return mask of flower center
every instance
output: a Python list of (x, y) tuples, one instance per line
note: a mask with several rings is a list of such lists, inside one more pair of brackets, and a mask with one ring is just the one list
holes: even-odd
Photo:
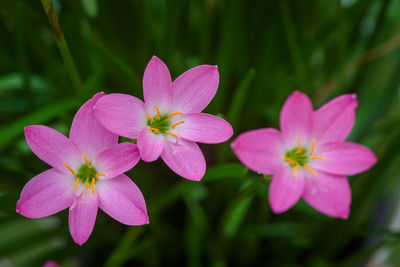
[(297, 173), (299, 168), (300, 167), (304, 168), (309, 171), (316, 177), (317, 177), (317, 173), (308, 165), (306, 164), (311, 160), (328, 160), (324, 157), (318, 156), (313, 156), (314, 150), (315, 150), (316, 140), (314, 137), (312, 140), (312, 146), (309, 153), (308, 154), (308, 149), (301, 146), (300, 137), (296, 136), (297, 143), (297, 147), (290, 150), (286, 152), (285, 156), (283, 156), (283, 158), (293, 169), (293, 173), (294, 177), (297, 177)]
[(184, 115), (180, 112), (175, 112), (168, 115), (169, 114), (160, 114), (159, 108), (156, 106), (153, 107), (157, 110), (157, 115), (153, 117), (148, 116), (150, 115), (144, 114), (144, 116), (148, 117), (147, 124), (150, 128), (149, 129), (155, 134), (166, 134), (174, 136), (175, 138), (179, 138), (178, 137), (175, 133), (171, 132), (171, 129), (175, 129), (175, 127), (179, 125), (184, 123), (184, 121), (180, 121), (173, 124), (172, 125), (171, 119), (173, 116), (180, 115)]
[(91, 188), (92, 193), (94, 193), (94, 185), (99, 176), (105, 176), (105, 174), (99, 173), (97, 173), (97, 171), (86, 158), (86, 155), (84, 155), (84, 160), (85, 164), (81, 165), (77, 173), (69, 166), (65, 163), (62, 164), (69, 169), (69, 170), (77, 179), (76, 183), (73, 189), (74, 192), (75, 190), (79, 184), (80, 183), (86, 185), (86, 188)]

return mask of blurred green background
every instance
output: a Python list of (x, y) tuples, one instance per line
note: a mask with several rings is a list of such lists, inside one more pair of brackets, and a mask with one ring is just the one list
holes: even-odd
[[(400, 0), (365, 1), (357, 0), (252, 1), (238, 0), (155, 0), (105, 1), (99, 0), (55, 1), (55, 6), (72, 58), (68, 58), (62, 37), (58, 42), (64, 49), (65, 65), (40, 0), (0, 0), (0, 266), (40, 266), (50, 258), (65, 266), (157, 266), (161, 265), (214, 266), (383, 266), (383, 261), (400, 267), (400, 154)], [(272, 214), (267, 200), (268, 184), (240, 164), (229, 147), (229, 143), (202, 146), (209, 167), (202, 182), (189, 182), (177, 176), (160, 160), (150, 163), (141, 162), (128, 174), (141, 189), (145, 197), (150, 218), (150, 225), (135, 227), (124, 226), (100, 211), (93, 233), (88, 242), (81, 247), (72, 242), (68, 229), (68, 211), (38, 220), (24, 218), (15, 212), (16, 202), (25, 183), (48, 167), (29, 150), (23, 135), (23, 127), (32, 124), (44, 124), (67, 134), (73, 117), (79, 106), (98, 91), (127, 93), (142, 98), (141, 80), (146, 65), (153, 55), (157, 55), (168, 65), (173, 78), (190, 68), (200, 64), (217, 64), (220, 72), (220, 86), (216, 96), (206, 112), (224, 117), (232, 123), (236, 136), (243, 131), (265, 127), (277, 127), (280, 109), (286, 97), (295, 90), (300, 90), (312, 97), (315, 108), (342, 93), (357, 93), (359, 100), (356, 124), (349, 139), (367, 145), (377, 153), (379, 160), (375, 167), (363, 174), (350, 178), (353, 194), (352, 212), (348, 220), (333, 219), (320, 214), (301, 201), (290, 211), (280, 215)], [(77, 73), (72, 72), (71, 63), (76, 65)]]

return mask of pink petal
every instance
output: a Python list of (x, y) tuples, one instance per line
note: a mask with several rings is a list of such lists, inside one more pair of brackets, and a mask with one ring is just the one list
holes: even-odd
[(153, 110), (156, 105), (161, 111), (167, 111), (172, 101), (172, 82), (170, 74), (168, 69), (166, 65), (157, 57), (153, 56), (146, 68), (144, 73), (143, 80), (143, 92), (146, 105), (149, 110)]
[(288, 210), (297, 203), (303, 192), (304, 186), (304, 177), (301, 171), (298, 172), (297, 177), (294, 177), (293, 173), (291, 168), (287, 166), (283, 166), (277, 170), (273, 177), (269, 189), (269, 200), (271, 208), (274, 213), (280, 213), (284, 212)]
[(326, 161), (321, 160), (317, 160), (313, 161), (313, 167), (319, 170), (333, 174), (342, 175), (354, 175), (365, 171), (372, 167), (376, 163), (377, 159), (374, 153), (368, 148), (359, 144), (348, 142), (332, 142), (321, 145), (318, 151), (318, 156), (326, 157)]
[(122, 174), (110, 180), (102, 180), (98, 182), (97, 190), (99, 199), (99, 207), (110, 216), (120, 222), (129, 225), (141, 225), (149, 223), (145, 201), (143, 196), (140, 190), (132, 180), (126, 175)]
[(42, 160), (51, 166), (64, 173), (69, 174), (71, 172), (62, 164), (65, 163), (70, 167), (75, 170), (80, 166), (83, 157), (82, 154), (73, 142), (72, 142), (66, 137), (57, 131), (45, 126), (39, 125), (33, 125), (25, 127), (25, 137), (28, 144), (32, 151)]
[(41, 267), (62, 267), (56, 263), (57, 262), (52, 261), (48, 261)]
[(148, 162), (154, 161), (158, 159), (159, 155), (160, 156), (164, 146), (164, 136), (161, 134), (155, 134), (148, 128), (150, 127), (147, 127), (143, 129), (138, 138), (137, 143), (140, 152), (140, 156), (143, 161)]
[(280, 128), (284, 139), (288, 146), (291, 147), (296, 144), (296, 135), (300, 138), (302, 142), (307, 143), (310, 137), (312, 129), (312, 115), (313, 110), (311, 102), (309, 98), (305, 94), (301, 92), (296, 91), (290, 95), (285, 102), (282, 108), (280, 116)]
[(355, 120), (355, 110), (358, 104), (357, 98), (355, 94), (346, 94), (338, 97), (330, 101), (314, 112), (313, 116), (314, 120), (313, 126), (314, 128), (313, 132), (315, 137), (319, 140), (326, 142), (331, 141), (344, 141), (349, 134), (354, 124)]
[(206, 164), (204, 156), (198, 145), (196, 143), (182, 139), (178, 139), (176, 143), (172, 142), (165, 142), (163, 151), (161, 156), (164, 161), (174, 172), (183, 177), (190, 180), (197, 181), (201, 180), (205, 173), (206, 168)]
[(329, 216), (346, 219), (350, 213), (351, 195), (351, 190), (347, 178), (343, 176), (336, 176), (328, 174), (322, 172), (318, 172), (318, 177), (309, 177), (305, 182), (304, 192), (303, 193), (302, 198), (314, 208), (319, 211)]
[(241, 134), (232, 142), (231, 146), (235, 154), (244, 165), (255, 172), (266, 174), (273, 174), (282, 162), (283, 150), (283, 142), (281, 134), (278, 130), (271, 128), (267, 128), (265, 129), (259, 129), (246, 132)]
[(140, 158), (138, 149), (136, 144), (125, 142), (113, 146), (103, 151), (97, 155), (92, 164), (100, 174), (101, 173), (105, 174), (105, 176), (100, 176), (99, 179), (110, 179), (119, 175), (129, 170), (135, 166), (138, 162)]
[(129, 138), (136, 138), (146, 124), (147, 120), (145, 116), (145, 109), (144, 104), (139, 98), (124, 94), (109, 94), (98, 100), (95, 106), (95, 114), (98, 121), (107, 129), (116, 134)]
[(118, 135), (114, 134), (103, 127), (97, 120), (95, 116), (93, 107), (97, 101), (106, 94), (102, 93), (98, 93), (83, 105), (76, 114), (72, 123), (70, 131), (70, 139), (79, 147), (82, 152), (92, 158), (97, 154), (106, 148), (118, 143)]
[(21, 193), (20, 198), (17, 203), (17, 213), (30, 218), (39, 218), (52, 215), (69, 207), (73, 198), (73, 187), (75, 182), (72, 175), (67, 175), (54, 169), (50, 169), (43, 172), (31, 179), (24, 187)]
[(75, 198), (74, 204), (70, 207), (69, 214), (69, 227), (71, 235), (75, 243), (81, 245), (87, 241), (91, 234), (93, 230), (96, 219), (98, 208), (98, 199), (97, 194), (91, 192), (88, 190), (79, 197)]
[(230, 124), (222, 118), (208, 114), (202, 113), (191, 113), (189, 114), (185, 114), (182, 116), (178, 116), (174, 119), (174, 123), (185, 122), (175, 126), (174, 133), (186, 139), (191, 141), (210, 144), (214, 144), (224, 142), (231, 138), (233, 133), (233, 130)]
[(217, 66), (205, 65), (200, 65), (187, 71), (178, 77), (173, 83), (173, 89), (175, 112), (190, 113), (194, 113), (201, 112), (211, 101), (215, 95), (219, 84), (219, 75)]

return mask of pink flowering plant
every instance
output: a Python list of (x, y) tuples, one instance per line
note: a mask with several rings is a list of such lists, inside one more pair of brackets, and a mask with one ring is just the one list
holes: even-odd
[(224, 142), (232, 136), (233, 132), (231, 125), (222, 118), (201, 112), (210, 102), (217, 91), (219, 80), (218, 70), (216, 66), (202, 65), (193, 68), (185, 72), (172, 82), (168, 68), (160, 59), (154, 56), (147, 65), (143, 79), (143, 86), (144, 102), (137, 98), (126, 94), (109, 94), (100, 99), (95, 106), (96, 117), (103, 126), (112, 132), (124, 137), (136, 139), (141, 158), (146, 162), (154, 161), (161, 157), (166, 164), (176, 173), (189, 180), (199, 181), (205, 175), (206, 165), (204, 156), (197, 143), (214, 144)]
[(280, 213), (287, 211), (301, 198), (317, 210), (329, 216), (346, 219), (350, 214), (351, 190), (346, 176), (358, 174), (371, 168), (377, 161), (375, 154), (368, 148), (359, 144), (345, 141), (355, 123), (355, 110), (357, 106), (357, 99), (355, 95), (343, 95), (336, 98), (314, 111), (310, 99), (304, 94), (300, 92), (295, 92), (288, 97), (282, 108), (280, 116), (280, 131), (272, 128), (267, 128), (249, 131), (238, 136), (231, 144), (232, 149), (242, 163), (252, 170), (264, 174), (272, 174), (272, 179), (269, 189), (269, 201), (273, 212)]
[(128, 142), (118, 144), (118, 136), (104, 128), (95, 118), (93, 108), (97, 100), (104, 96), (104, 93), (98, 93), (81, 107), (75, 116), (70, 131), (69, 138), (50, 128), (40, 125), (32, 125), (25, 128), (25, 137), (30, 148), (40, 159), (49, 164), (52, 168), (39, 174), (26, 184), (17, 203), (17, 212), (25, 217), (38, 218), (49, 216), (69, 207), (69, 228), (73, 239), (77, 244), (81, 245), (87, 241), (93, 230), (97, 214), (99, 208), (116, 220), (128, 225), (141, 225), (149, 223), (145, 201), (141, 192), (129, 177), (123, 174), (136, 165), (139, 160), (139, 152), (136, 145)]

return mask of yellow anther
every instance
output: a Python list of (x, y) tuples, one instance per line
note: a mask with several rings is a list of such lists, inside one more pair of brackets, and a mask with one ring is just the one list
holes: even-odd
[(160, 112), (157, 106), (154, 106), (155, 110), (156, 108), (157, 114), (157, 119), (160, 120)]
[(72, 174), (75, 175), (75, 171), (65, 163), (61, 163), (66, 167), (67, 167)]
[(171, 118), (176, 115), (183, 115), (183, 113), (179, 112), (176, 112), (172, 113), (167, 117)]
[(150, 115), (144, 114), (151, 122), (152, 124), (154, 121), (154, 119), (149, 116)]
[(295, 165), (293, 171), (294, 176), (296, 179), (297, 175), (298, 167), (299, 166)]
[(86, 164), (88, 167), (89, 168), (91, 168), (91, 166), (89, 162), (86, 157), (86, 155), (84, 155), (84, 160)]
[(307, 165), (303, 165), (303, 167), (307, 169), (309, 171), (316, 177), (317, 177), (317, 173), (309, 166)]
[(179, 137), (175, 134), (171, 132), (168, 131), (164, 133), (174, 136), (176, 138), (177, 138)]
[(105, 174), (101, 173), (97, 174), (95, 176), (96, 180), (99, 176), (107, 176)]
[(294, 162), (291, 158), (284, 156), (283, 159), (288, 162), (294, 166), (296, 165), (295, 160)]
[(312, 146), (310, 152), (310, 156), (312, 156), (315, 148), (316, 143), (316, 139), (314, 138), (312, 138)]
[(92, 186), (88, 184), (86, 184), (86, 188), (91, 188), (92, 192), (93, 193), (94, 193), (94, 189), (93, 186)]
[(176, 126), (180, 124), (184, 123), (184, 121), (180, 121), (176, 123), (171, 126), (172, 129), (175, 129)]
[(79, 183), (80, 179), (81, 178), (77, 177), (77, 180), (75, 185), (73, 189), (73, 191), (76, 189)]
[(149, 129), (154, 132), (157, 133), (159, 133), (159, 130), (155, 128), (150, 127)]
[(327, 158), (326, 157), (318, 156), (314, 156), (309, 159), (314, 160), (319, 159), (322, 160), (327, 161)]
[(296, 138), (298, 146), (298, 153), (301, 153), (302, 151), (302, 149), (299, 136), (296, 136)]

